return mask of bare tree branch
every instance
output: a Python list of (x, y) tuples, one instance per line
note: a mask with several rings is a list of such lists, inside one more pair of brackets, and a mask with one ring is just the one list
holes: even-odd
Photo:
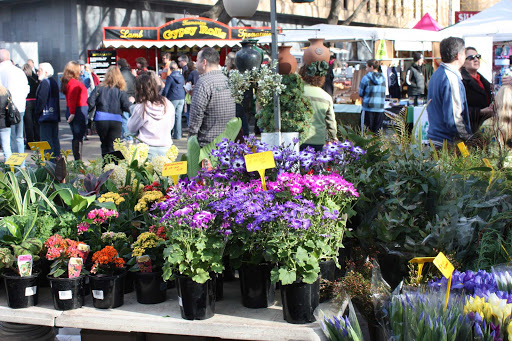
[(369, 1), (370, 0), (361, 0), (361, 2), (351, 15), (343, 22), (343, 25), (349, 26), (351, 23), (359, 13), (362, 9)]
[(231, 20), (231, 17), (226, 12), (224, 7), (223, 0), (217, 0), (217, 2), (207, 11), (200, 14), (201, 18), (202, 17), (213, 19), (226, 24)]
[(329, 14), (327, 18), (327, 24), (333, 25), (337, 25), (339, 20), (339, 14), (341, 10), (342, 2), (342, 0), (331, 0), (331, 6)]

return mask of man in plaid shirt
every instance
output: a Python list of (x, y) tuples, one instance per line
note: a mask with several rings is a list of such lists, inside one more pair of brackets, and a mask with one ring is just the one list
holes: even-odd
[(234, 99), (231, 95), (227, 78), (222, 72), (219, 67), (220, 56), (216, 50), (209, 47), (204, 47), (198, 54), (196, 65), (199, 74), (199, 78), (193, 89), (193, 93), (190, 112), (189, 131), (189, 136), (197, 135), (198, 141), (201, 147), (211, 142), (224, 131), (228, 122), (235, 117), (236, 112)]

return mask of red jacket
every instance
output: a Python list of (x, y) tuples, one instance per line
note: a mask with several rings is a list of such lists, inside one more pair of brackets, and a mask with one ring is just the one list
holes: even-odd
[(91, 73), (93, 80), (95, 86), (98, 86), (100, 83), (100, 81), (98, 77), (95, 73)]
[(88, 107), (87, 101), (88, 97), (87, 90), (83, 84), (78, 80), (71, 78), (67, 84), (66, 93), (66, 101), (69, 112), (73, 116), (76, 112), (76, 107)]

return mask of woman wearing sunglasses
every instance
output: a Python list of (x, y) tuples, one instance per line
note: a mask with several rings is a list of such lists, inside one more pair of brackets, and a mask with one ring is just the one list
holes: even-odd
[(462, 81), (465, 87), (470, 119), (471, 127), (473, 134), (479, 130), (484, 121), (493, 116), (494, 112), (491, 106), (493, 99), (491, 84), (478, 72), (480, 65), (481, 56), (474, 47), (466, 47), (466, 60), (460, 71), (462, 76)]

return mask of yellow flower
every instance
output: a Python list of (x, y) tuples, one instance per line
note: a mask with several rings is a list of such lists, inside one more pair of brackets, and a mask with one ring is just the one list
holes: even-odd
[(117, 205), (118, 205), (126, 200), (117, 193), (109, 192), (99, 196), (101, 197), (97, 199), (100, 203), (107, 202), (112, 202)]
[(159, 244), (157, 243), (164, 241), (163, 239), (158, 237), (155, 233), (149, 232), (145, 232), (140, 234), (136, 241), (132, 245), (132, 256), (136, 257), (145, 254), (147, 249), (155, 248)]
[(508, 341), (512, 341), (512, 320), (508, 325), (507, 327)]
[(148, 210), (148, 204), (161, 199), (164, 197), (163, 193), (160, 191), (148, 191), (143, 194), (143, 195), (138, 201), (134, 208), (134, 211), (142, 211), (144, 212)]

